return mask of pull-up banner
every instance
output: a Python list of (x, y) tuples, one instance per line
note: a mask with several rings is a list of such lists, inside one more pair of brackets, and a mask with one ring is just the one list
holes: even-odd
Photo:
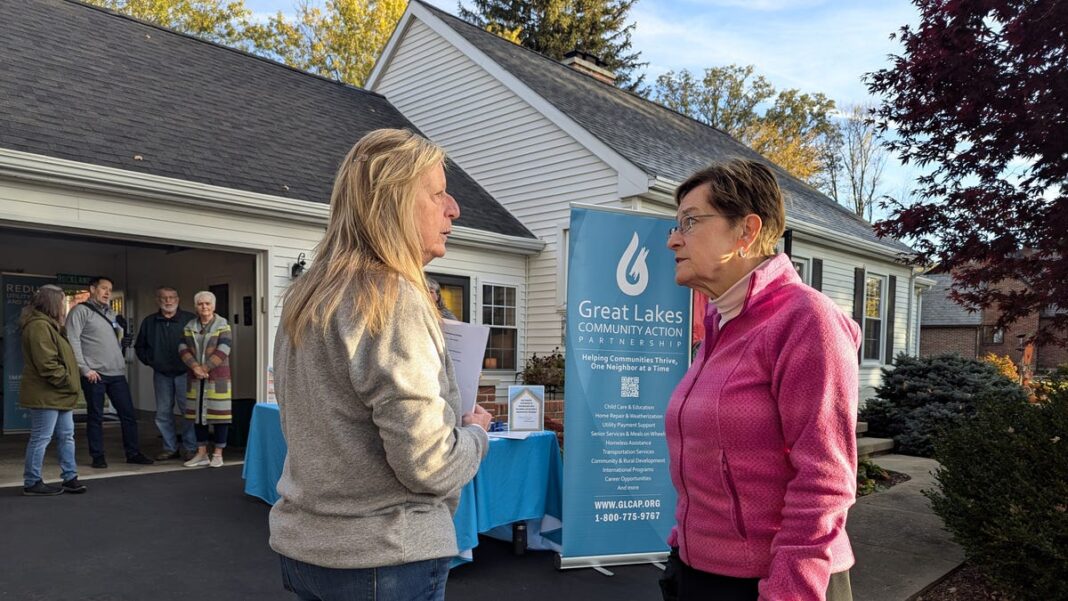
[(589, 567), (662, 561), (669, 551), (666, 541), (674, 521), (675, 496), (669, 473), (664, 416), (671, 393), (688, 368), (691, 324), (689, 291), (674, 283), (675, 257), (665, 243), (674, 219), (628, 211), (572, 206), (569, 236), (566, 340), (564, 485), (563, 490), (563, 545), (558, 564), (560, 568)]
[(3, 396), (4, 402), (2, 431), (6, 433), (25, 431), (30, 429), (30, 410), (21, 408), (18, 403), (23, 364), (19, 323), (22, 308), (30, 303), (34, 295), (41, 286), (55, 282), (55, 277), (10, 273), (2, 273), (0, 277), (0, 288), (3, 298), (3, 322), (4, 326), (3, 349)]

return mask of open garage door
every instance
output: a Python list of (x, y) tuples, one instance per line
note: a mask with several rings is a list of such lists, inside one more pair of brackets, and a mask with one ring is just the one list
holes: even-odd
[[(195, 247), (181, 242), (129, 240), (38, 230), (0, 227), (0, 272), (8, 273), (8, 281), (40, 285), (50, 281), (64, 287), (72, 304), (84, 299), (89, 277), (104, 275), (114, 280), (116, 292), (114, 307), (125, 316), (135, 333), (142, 319), (158, 310), (155, 298), (157, 286), (165, 285), (178, 289), (182, 308), (193, 312), (193, 295), (200, 290), (213, 291), (217, 297), (217, 313), (225, 317), (233, 327), (234, 341), (231, 363), (234, 399), (255, 402), (266, 370), (266, 333), (259, 299), (263, 296), (263, 257), (261, 251), (251, 250)], [(127, 353), (128, 374), (136, 408), (148, 415), (155, 412), (152, 370), (138, 363), (131, 348)], [(15, 376), (5, 367), (5, 406), (14, 401), (10, 379)], [(159, 433), (153, 428), (142, 428), (140, 435), (143, 443), (151, 443)], [(4, 327), (3, 348), (14, 344), (12, 328)], [(4, 432), (25, 429), (9, 423), (4, 425)], [(9, 306), (3, 317), (6, 323), (17, 316), (9, 315), (14, 307)], [(235, 401), (235, 422), (238, 408)], [(13, 288), (7, 294), (19, 292)]]

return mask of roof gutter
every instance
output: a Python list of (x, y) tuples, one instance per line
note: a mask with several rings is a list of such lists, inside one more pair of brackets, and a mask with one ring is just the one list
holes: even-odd
[[(0, 148), (0, 178), (156, 201), (185, 207), (194, 206), (226, 210), (239, 214), (285, 219), (325, 228), (329, 218), (330, 208), (328, 204), (286, 198), (115, 168)], [(543, 240), (501, 234), (469, 227), (455, 226), (451, 238), (456, 245), (530, 255), (540, 252), (546, 246)]]
[(295, 221), (325, 226), (329, 216), (329, 206), (325, 204), (286, 198), (172, 178), (0, 148), (0, 177), (23, 181), (143, 199), (148, 198), (165, 203), (218, 209), (222, 208), (244, 214), (273, 217), (285, 217)]

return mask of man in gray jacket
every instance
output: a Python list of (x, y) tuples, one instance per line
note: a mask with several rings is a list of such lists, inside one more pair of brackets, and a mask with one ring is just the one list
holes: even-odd
[[(176, 289), (162, 285), (155, 291), (159, 311), (145, 317), (141, 324), (134, 347), (139, 361), (153, 370), (153, 380), (156, 403), (156, 424), (163, 438), (164, 450), (154, 458), (159, 461), (179, 458), (189, 459), (196, 449), (196, 436), (191, 423), (184, 419), (187, 367), (181, 359), (178, 350), (186, 324), (195, 319), (195, 315), (179, 308), (180, 299)], [(177, 429), (174, 414), (175, 406), (178, 410)], [(180, 451), (177, 443), (180, 435), (182, 446)]]
[(90, 298), (69, 311), (66, 321), (66, 331), (78, 364), (87, 405), (87, 438), (93, 468), (107, 468), (103, 440), (103, 405), (106, 393), (120, 418), (124, 450), (128, 463), (149, 464), (154, 463), (140, 451), (137, 424), (130, 389), (126, 377), (126, 368), (122, 350), (123, 329), (109, 303), (114, 283), (110, 278), (99, 276), (92, 279), (89, 286)]

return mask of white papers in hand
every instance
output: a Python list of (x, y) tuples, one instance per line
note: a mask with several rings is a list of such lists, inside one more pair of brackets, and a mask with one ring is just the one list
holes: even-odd
[(477, 396), (478, 385), (490, 327), (445, 319), (442, 324), (447, 350), (452, 361), (462, 401), (462, 414), (467, 414), (473, 411)]

